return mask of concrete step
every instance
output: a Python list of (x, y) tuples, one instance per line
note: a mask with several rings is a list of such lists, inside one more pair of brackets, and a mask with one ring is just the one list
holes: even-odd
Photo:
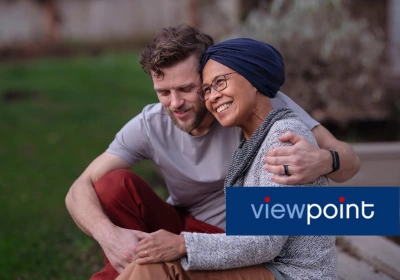
[(339, 277), (345, 277), (350, 276), (355, 278), (340, 278), (343, 279), (371, 279), (363, 277), (372, 273), (378, 278), (370, 278), (373, 279), (389, 279), (400, 280), (400, 246), (384, 237), (378, 236), (343, 236), (337, 237), (337, 241), (339, 264)]
[(400, 186), (400, 142), (380, 142), (376, 143), (356, 143), (351, 145), (359, 157), (361, 162), (360, 171), (350, 180), (344, 183), (336, 183), (331, 180), (331, 186)]
[(339, 267), (338, 275), (338, 279), (343, 280), (396, 280), (379, 271), (376, 271), (374, 267), (365, 262), (354, 257), (343, 251), (343, 250), (339, 248), (337, 249), (338, 257), (338, 269)]

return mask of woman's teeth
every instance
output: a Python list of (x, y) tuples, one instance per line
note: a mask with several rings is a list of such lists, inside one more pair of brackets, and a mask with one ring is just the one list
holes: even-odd
[(230, 104), (224, 104), (219, 107), (218, 107), (216, 111), (218, 112), (216, 113), (219, 113), (224, 110), (230, 107), (232, 103), (228, 103)]

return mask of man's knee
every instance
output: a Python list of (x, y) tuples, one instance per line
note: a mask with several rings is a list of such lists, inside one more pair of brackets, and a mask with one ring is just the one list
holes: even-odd
[(129, 193), (128, 186), (135, 187), (135, 183), (141, 180), (139, 176), (128, 170), (124, 169), (118, 169), (109, 172), (105, 174), (94, 184), (94, 188), (99, 199), (104, 208), (113, 207), (125, 199), (130, 196)]

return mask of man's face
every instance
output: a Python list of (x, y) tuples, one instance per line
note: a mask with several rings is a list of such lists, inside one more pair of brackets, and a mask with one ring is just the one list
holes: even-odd
[(190, 57), (170, 67), (162, 68), (163, 76), (159, 77), (155, 76), (152, 72), (152, 77), (154, 88), (157, 93), (159, 100), (166, 110), (176, 126), (182, 130), (192, 135), (199, 135), (197, 129), (204, 119), (208, 112), (204, 102), (200, 98), (197, 93), (197, 92), (201, 85), (200, 76), (198, 72), (198, 59), (194, 56), (190, 56)]

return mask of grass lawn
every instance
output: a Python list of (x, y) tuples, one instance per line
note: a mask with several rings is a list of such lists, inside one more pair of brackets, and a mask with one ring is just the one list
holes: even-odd
[[(138, 53), (106, 53), (96, 57), (83, 56), (71, 58), (55, 59), (39, 59), (23, 63), (0, 63), (0, 203), (1, 207), (0, 216), (1, 223), (0, 236), (0, 279), (87, 279), (102, 266), (102, 258), (99, 246), (76, 227), (66, 210), (64, 199), (69, 187), (91, 161), (106, 149), (117, 131), (146, 105), (157, 101), (151, 81), (138, 64)], [(133, 168), (146, 179), (157, 184), (157, 176), (150, 163), (145, 163)], [(159, 186), (158, 191), (164, 196), (163, 189)]]

